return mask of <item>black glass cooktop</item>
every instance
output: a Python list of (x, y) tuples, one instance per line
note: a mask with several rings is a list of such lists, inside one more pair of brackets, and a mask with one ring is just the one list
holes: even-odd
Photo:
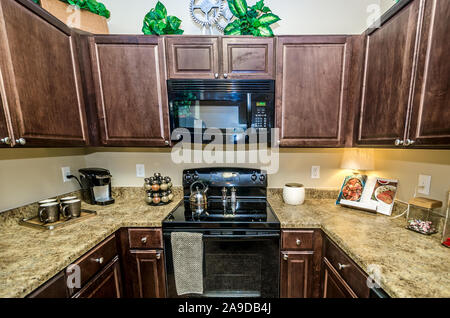
[(234, 204), (228, 201), (225, 205), (222, 200), (209, 200), (207, 209), (204, 213), (199, 214), (191, 210), (189, 201), (185, 200), (178, 205), (163, 221), (163, 228), (177, 227), (194, 228), (202, 227), (203, 228), (214, 228), (218, 227), (223, 228), (280, 228), (279, 221), (273, 212), (270, 206), (265, 199), (240, 199)]

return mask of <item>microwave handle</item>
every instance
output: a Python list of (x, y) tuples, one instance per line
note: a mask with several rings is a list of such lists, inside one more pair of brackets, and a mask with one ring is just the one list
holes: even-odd
[(252, 95), (251, 93), (247, 93), (247, 128), (251, 128), (252, 124)]

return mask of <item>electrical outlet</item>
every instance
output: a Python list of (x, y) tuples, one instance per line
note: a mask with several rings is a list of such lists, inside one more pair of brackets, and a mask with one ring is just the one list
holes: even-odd
[(68, 182), (71, 180), (66, 177), (69, 175), (71, 175), (70, 167), (63, 167), (61, 168), (62, 172), (63, 182)]
[(425, 175), (419, 175), (418, 188), (417, 192), (421, 194), (428, 195), (430, 194), (431, 180), (431, 176)]
[(320, 177), (320, 166), (312, 166), (311, 171), (311, 178), (314, 179), (319, 179)]
[(143, 164), (136, 164), (136, 175), (137, 177), (141, 177), (144, 178), (145, 176), (145, 165)]

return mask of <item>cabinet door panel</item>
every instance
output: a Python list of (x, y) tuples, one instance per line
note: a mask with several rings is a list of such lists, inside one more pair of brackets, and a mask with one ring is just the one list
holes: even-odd
[(214, 79), (216, 73), (219, 73), (219, 39), (216, 37), (167, 37), (167, 50), (169, 78), (178, 79), (188, 78), (203, 79)]
[(133, 276), (133, 289), (135, 298), (165, 298), (166, 292), (165, 280), (164, 261), (163, 252), (160, 250), (153, 250), (141, 251), (131, 250), (130, 252), (132, 259), (132, 265), (131, 267), (134, 273)]
[(31, 298), (68, 298), (68, 290), (67, 286), (66, 279), (64, 272), (60, 272), (47, 282), (29, 295), (26, 297)]
[(324, 260), (324, 266), (323, 289), (323, 298), (357, 298), (356, 294), (350, 288), (331, 265), (325, 257)]
[(413, 72), (414, 52), (419, 14), (419, 7), (420, 1), (414, 1), (378, 29), (369, 34), (366, 39), (366, 51), (362, 98), (360, 112), (359, 131), (357, 143), (363, 145), (383, 145), (394, 146), (395, 140), (405, 138), (405, 130), (408, 113), (409, 101), (411, 90), (411, 81)]
[(91, 40), (91, 50), (97, 99), (97, 104), (102, 142), (104, 145), (127, 146), (166, 146), (169, 139), (167, 95), (166, 91), (162, 40), (156, 37), (120, 36), (98, 36)]
[(120, 269), (118, 257), (116, 257), (103, 271), (96, 276), (78, 293), (73, 298), (121, 298), (121, 288)]
[(450, 42), (449, 38), (450, 30), (449, 18), (450, 14), (450, 1), (429, 0), (425, 2), (424, 20), (419, 55), (418, 70), (409, 139), (416, 141), (414, 146), (430, 145), (443, 146), (450, 146), (450, 60), (447, 53), (450, 52)]
[(245, 38), (247, 37), (231, 38), (227, 37), (222, 39), (223, 55), (223, 72), (231, 79), (274, 79), (275, 75), (274, 64), (274, 38)]
[(350, 49), (346, 37), (339, 36), (331, 37), (303, 37), (282, 37), (278, 39), (277, 58), (278, 65), (276, 109), (277, 125), (280, 129), (280, 146), (342, 146), (344, 142), (343, 124), (347, 116), (345, 111), (347, 104), (347, 83), (349, 64), (349, 57)]
[(7, 106), (11, 114), (15, 137), (25, 138), (28, 146), (86, 145), (86, 127), (84, 103), (76, 52), (73, 37), (70, 29), (57, 23), (53, 24), (31, 11), (28, 7), (34, 4), (9, 0), (2, 0), (0, 7), (4, 22), (0, 24), (0, 43), (1, 65), (5, 86)]
[(313, 285), (312, 286), (313, 268), (312, 262), (313, 258), (313, 252), (281, 252), (281, 298), (307, 298), (311, 297)]
[[(11, 138), (8, 128), (5, 113), (3, 107), (2, 96), (0, 91), (0, 147), (9, 147), (11, 146), (1, 141), (6, 138)], [(0, 90), (1, 92), (1, 88), (0, 86)], [(1, 72), (0, 75), (1, 77)]]

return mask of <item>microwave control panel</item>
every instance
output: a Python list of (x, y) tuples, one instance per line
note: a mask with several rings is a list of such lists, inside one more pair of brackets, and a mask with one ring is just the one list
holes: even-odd
[(253, 101), (252, 106), (252, 127), (255, 128), (271, 128), (269, 109), (271, 109), (271, 108), (268, 101), (266, 100), (257, 100), (257, 99)]

